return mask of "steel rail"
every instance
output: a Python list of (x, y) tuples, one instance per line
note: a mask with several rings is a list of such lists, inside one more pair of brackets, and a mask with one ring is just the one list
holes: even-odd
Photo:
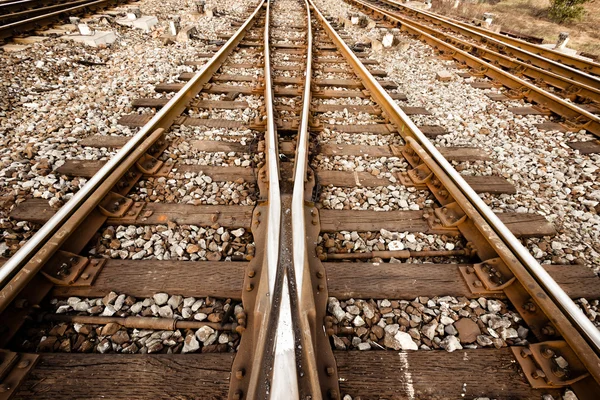
[[(287, 275), (287, 268), (279, 268), (279, 255), (282, 224), (282, 202), (279, 182), (280, 174), (278, 151), (278, 142), (273, 103), (273, 88), (270, 52), (270, 8), (272, 1), (269, 1), (267, 7), (264, 38), (265, 58), (264, 62), (265, 66), (265, 103), (267, 114), (266, 145), (268, 165), (269, 187), (269, 207), (268, 248), (267, 255), (270, 302), (276, 297), (275, 288), (276, 278), (283, 279), (281, 287), (280, 303), (277, 307), (278, 311), (274, 349), (273, 369), (269, 394), (269, 399), (285, 399), (296, 400), (300, 398), (296, 364), (296, 338), (294, 333), (291, 300), (290, 279)], [(284, 276), (278, 278), (278, 270)]]
[(100, 8), (105, 7), (110, 4), (121, 2), (123, 0), (96, 0), (85, 4), (72, 7), (46, 14), (7, 24), (0, 26), (0, 40), (12, 36), (16, 33), (22, 33), (49, 24), (53, 21), (58, 20), (69, 14), (75, 14), (83, 11), (89, 8)]
[[(500, 41), (505, 42), (521, 49), (537, 55), (583, 71), (586, 71), (593, 75), (600, 76), (600, 64), (594, 61), (590, 61), (585, 59), (560, 52), (553, 49), (549, 49), (533, 44), (521, 39), (515, 38), (486, 29), (462, 22), (450, 17), (429, 11), (420, 11), (433, 16), (480, 33), (481, 35), (490, 36)], [(394, 1), (388, 0), (401, 6), (401, 5)]]
[(309, 0), (322, 23), (327, 29), (329, 35), (350, 64), (374, 99), (382, 108), (393, 123), (399, 128), (399, 132), (409, 144), (416, 144), (421, 148), (426, 164), (436, 176), (447, 176), (450, 180), (445, 186), (469, 218), (473, 220), (477, 229), (485, 236), (490, 244), (511, 270), (543, 312), (547, 315), (596, 382), (600, 384), (600, 332), (537, 261), (468, 184), (432, 143), (400, 108), (350, 49), (316, 7), (313, 2)]
[(294, 173), (293, 177), (294, 181), (291, 210), (292, 229), (293, 262), (294, 280), (297, 288), (296, 295), (296, 302), (298, 309), (298, 326), (302, 337), (303, 369), (307, 375), (304, 379), (309, 387), (311, 399), (320, 400), (326, 396), (321, 390), (320, 373), (320, 366), (317, 360), (318, 344), (316, 340), (316, 335), (325, 335), (324, 331), (319, 328), (321, 321), (317, 321), (316, 327), (311, 323), (316, 315), (315, 310), (314, 285), (311, 276), (306, 243), (307, 239), (305, 196), (305, 189), (308, 178), (308, 154), (310, 136), (308, 130), (310, 118), (312, 84), (313, 42), (312, 21), (309, 3), (304, 0), (307, 22), (307, 45), (305, 78), (302, 96), (302, 109), (296, 143)]
[[(303, 92), (302, 112), (299, 126), (295, 158), (294, 181), (292, 209), (294, 256), (294, 265), (296, 282), (300, 285), (305, 285), (305, 271), (307, 267), (306, 231), (304, 210), (305, 196), (305, 184), (307, 180), (308, 166), (308, 159), (309, 137), (308, 129), (311, 104), (312, 64), (312, 27), (309, 8), (308, 4), (305, 0), (308, 14), (308, 27), (307, 66), (305, 76), (305, 86)], [(302, 290), (298, 292), (299, 301), (302, 302)]]
[[(18, 5), (23, 6), (29, 5), (36, 6), (40, 4), (44, 5), (49, 4), (65, 4), (70, 2), (70, 0), (57, 1), (53, 0), (19, 0), (17, 1), (10, 0), (6, 1), (0, 1), (0, 12), (7, 7), (14, 6)], [(34, 7), (30, 9), (35, 9)]]
[(68, 3), (64, 3), (56, 4), (39, 8), (31, 9), (5, 14), (0, 14), (0, 23), (7, 21), (18, 19), (26, 16), (30, 16), (36, 14), (41, 14), (47, 12), (51, 12), (55, 10), (62, 10), (66, 8), (75, 6), (85, 4), (89, 2), (89, 0), (77, 0)]
[(0, 14), (4, 15), (12, 12), (26, 10), (33, 10), (50, 5), (69, 4), (72, 0), (57, 1), (51, 0), (26, 0), (14, 1), (10, 0), (4, 2), (0, 1)]
[(490, 78), (498, 80), (511, 89), (520, 91), (523, 96), (534, 102), (544, 106), (553, 112), (565, 118), (568, 122), (572, 122), (578, 125), (578, 129), (585, 129), (595, 135), (600, 137), (600, 117), (593, 114), (533, 84), (515, 76), (498, 67), (478, 58), (463, 50), (425, 32), (396, 16), (391, 12), (361, 0), (345, 0), (350, 3), (359, 5), (375, 13), (379, 13), (394, 22), (400, 24), (402, 28), (420, 37), (434, 47), (447, 49), (452, 53), (452, 57), (463, 62)]
[(577, 97), (600, 104), (600, 87), (593, 82), (584, 83), (522, 61), (514, 57), (509, 56), (480, 45), (469, 42), (447, 34), (434, 28), (410, 19), (406, 19), (395, 13), (395, 17), (428, 33), (460, 48), (483, 60), (493, 60), (494, 65), (511, 70), (513, 74), (526, 76), (531, 79), (541, 79), (550, 86), (560, 89), (563, 97), (573, 100)]
[(143, 153), (138, 150), (148, 147), (154, 142), (148, 143), (151, 136), (155, 142), (160, 136), (155, 133), (161, 130), (166, 130), (187, 107), (242, 39), (249, 28), (253, 25), (265, 0), (262, 0), (257, 8), (237, 31), (201, 69), (172, 99), (145, 125), (64, 205), (0, 268), (0, 312), (4, 309), (43, 266), (46, 261), (51, 257), (97, 205), (113, 186), (105, 184), (110, 180), (118, 180)]
[[(391, 0), (375, 0), (391, 6), (397, 8), (400, 12), (411, 13), (419, 18), (425, 19), (434, 24), (443, 26), (449, 29), (484, 43), (487, 43), (514, 53), (515, 57), (544, 69), (550, 70), (578, 81), (583, 82), (590, 86), (598, 87), (600, 84), (600, 77), (596, 75), (600, 75), (600, 65), (582, 60), (562, 54), (559, 60), (545, 56), (555, 54), (557, 52), (549, 52), (546, 54), (540, 54), (544, 50), (539, 47), (517, 39), (507, 38), (502, 35), (498, 38), (488, 32), (483, 33), (474, 30), (469, 26), (461, 26), (451, 21), (443, 19), (439, 15), (410, 8)], [(573, 66), (562, 61), (562, 59), (568, 60), (578, 66)], [(517, 42), (522, 46), (520, 47), (515, 44)], [(594, 75), (588, 73), (593, 71)]]

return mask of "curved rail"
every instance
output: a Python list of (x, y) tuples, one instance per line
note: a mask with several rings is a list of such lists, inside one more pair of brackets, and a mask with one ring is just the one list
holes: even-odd
[(403, 18), (397, 16), (392, 12), (386, 10), (362, 0), (345, 0), (350, 3), (358, 5), (372, 12), (382, 14), (393, 22), (400, 24), (402, 28), (410, 33), (417, 35), (434, 47), (448, 50), (454, 58), (465, 63), (490, 78), (498, 80), (511, 89), (518, 91), (521, 95), (533, 102), (540, 104), (574, 124), (580, 129), (585, 129), (596, 136), (600, 136), (600, 117), (593, 114), (559, 97), (540, 88), (533, 84), (515, 76), (508, 72), (448, 43), (443, 40), (433, 36), (412, 25)]
[(407, 143), (416, 146), (427, 166), (435, 176), (447, 176), (450, 180), (446, 186), (451, 196), (460, 206), (466, 215), (474, 221), (477, 230), (487, 237), (490, 245), (507, 265), (545, 314), (549, 316), (564, 339), (577, 355), (596, 382), (600, 383), (600, 332), (505, 225), (500, 220), (431, 142), (393, 100), (328, 23), (321, 13), (315, 8), (316, 13), (341, 52), (348, 61), (374, 99), (382, 108), (390, 119), (398, 128)]
[[(279, 181), (280, 175), (278, 152), (278, 140), (273, 105), (273, 88), (270, 61), (270, 11), (271, 1), (269, 1), (267, 8), (264, 39), (265, 55), (265, 102), (267, 113), (267, 125), (265, 141), (267, 146), (267, 154), (271, 161), (268, 163), (270, 222), (268, 242), (274, 247), (267, 254), (271, 302), (275, 296), (279, 295), (278, 313), (274, 351), (273, 370), (270, 395), (270, 399), (288, 398), (292, 400), (300, 398), (296, 367), (295, 338), (293, 327), (290, 282), (286, 268), (279, 268), (279, 255), (282, 219), (281, 214), (282, 205)], [(276, 278), (282, 279), (281, 294), (274, 293)], [(278, 278), (278, 270), (283, 276)]]
[[(324, 336), (324, 332), (318, 328), (322, 322), (316, 317), (314, 285), (311, 275), (311, 270), (308, 259), (307, 236), (306, 222), (308, 209), (305, 205), (306, 199), (306, 187), (309, 180), (309, 174), (313, 176), (308, 166), (310, 108), (311, 110), (313, 40), (311, 11), (308, 1), (304, 0), (307, 18), (307, 58), (305, 74), (304, 89), (302, 95), (302, 110), (296, 143), (294, 174), (294, 181), (291, 210), (292, 218), (292, 236), (294, 281), (296, 285), (296, 303), (298, 307), (298, 324), (302, 337), (304, 370), (308, 375), (305, 380), (313, 399), (320, 399), (326, 396), (323, 389), (326, 385), (325, 380), (321, 371), (322, 366), (319, 362), (319, 342), (318, 335)], [(313, 331), (316, 326), (317, 332)]]
[[(78, 5), (89, 3), (90, 0), (76, 0), (71, 2), (55, 4), (37, 8), (23, 10), (5, 14), (0, 14), (0, 23), (4, 23), (7, 21), (12, 21), (29, 16), (34, 16), (45, 13), (49, 13)], [(0, 11), (4, 10), (0, 4)]]
[(97, 0), (95, 1), (91, 1), (84, 4), (55, 11), (50, 13), (11, 23), (0, 26), (0, 39), (4, 39), (13, 35), (26, 32), (30, 30), (37, 29), (41, 27), (52, 23), (61, 19), (67, 15), (80, 13), (88, 9), (95, 9), (107, 7), (113, 4), (118, 4), (124, 0)]
[(523, 75), (533, 80), (541, 80), (545, 83), (555, 88), (558, 88), (563, 97), (573, 100), (577, 98), (583, 98), (585, 103), (590, 101), (600, 103), (600, 86), (595, 79), (587, 79), (587, 75), (568, 77), (520, 60), (514, 57), (502, 54), (503, 50), (495, 51), (489, 48), (455, 37), (449, 36), (433, 27), (422, 24), (412, 19), (408, 20), (398, 14), (394, 14), (395, 17), (402, 21), (418, 28), (444, 41), (470, 53), (478, 58), (492, 62), (496, 65), (508, 70), (519, 76)]
[(241, 40), (247, 31), (253, 24), (265, 0), (262, 0), (257, 8), (238, 30), (183, 88), (106, 163), (83, 187), (42, 226), (0, 269), (0, 312), (8, 305), (43, 266), (48, 259), (52, 256), (83, 221), (86, 216), (95, 208), (116, 183), (148, 148), (162, 136), (162, 132), (170, 127), (175, 120), (186, 108), (189, 103), (202, 89)]
[(515, 53), (517, 57), (524, 60), (528, 60), (539, 66), (546, 65), (545, 69), (551, 68), (554, 70), (571, 71), (572, 74), (579, 71), (585, 71), (594, 75), (598, 82), (600, 82), (600, 64), (569, 55), (550, 49), (546, 49), (519, 39), (513, 38), (487, 30), (463, 23), (457, 21), (451, 18), (427, 11), (418, 10), (401, 4), (393, 0), (377, 0), (387, 4), (438, 24), (478, 40), (483, 41), (497, 45), (504, 45)]

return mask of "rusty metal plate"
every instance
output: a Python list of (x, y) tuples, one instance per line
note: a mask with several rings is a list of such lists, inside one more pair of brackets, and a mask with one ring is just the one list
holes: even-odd
[(589, 374), (583, 365), (565, 341), (559, 340), (532, 344), (527, 347), (512, 347), (511, 349), (516, 359), (523, 370), (525, 376), (532, 387), (541, 389), (563, 387), (569, 386), (588, 377)]
[(11, 397), (28, 374), (38, 361), (39, 355), (35, 354), (17, 353), (2, 349), (0, 352), (0, 400), (7, 400)]

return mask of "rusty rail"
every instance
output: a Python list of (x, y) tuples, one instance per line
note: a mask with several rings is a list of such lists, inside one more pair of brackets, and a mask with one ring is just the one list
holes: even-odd
[(503, 54), (507, 50), (501, 48), (495, 51), (484, 46), (469, 42), (446, 34), (427, 25), (418, 22), (414, 20), (408, 20), (397, 14), (393, 14), (396, 18), (459, 48), (481, 59), (491, 61), (495, 66), (503, 68), (518, 76), (525, 76), (535, 81), (540, 81), (559, 90), (562, 97), (566, 98), (572, 101), (579, 100), (583, 100), (580, 102), (594, 102), (600, 104), (600, 81), (585, 74), (560, 74), (540, 67), (534, 64), (522, 61), (512, 55)]
[(42, 27), (58, 21), (68, 15), (78, 14), (87, 10), (93, 10), (107, 7), (112, 5), (121, 3), (124, 0), (98, 0), (94, 1), (90, 1), (83, 4), (63, 9), (42, 15), (37, 16), (23, 20), (14, 22), (0, 26), (0, 39), (4, 39), (12, 36), (15, 34), (24, 33), (31, 30), (40, 28)]
[(10, 21), (17, 21), (22, 18), (36, 16), (41, 14), (53, 12), (62, 10), (80, 5), (84, 5), (91, 0), (76, 0), (71, 2), (65, 3), (60, 3), (42, 7), (17, 11), (11, 13), (3, 14), (1, 12), (4, 11), (4, 6), (0, 5), (0, 20), (0, 24), (4, 24)]
[(600, 138), (600, 118), (593, 114), (539, 87), (477, 57), (421, 30), (394, 13), (362, 0), (345, 0), (349, 3), (356, 5), (371, 12), (385, 17), (394, 23), (399, 24), (403, 30), (417, 36), (435, 48), (447, 50), (449, 56), (476, 70), (481, 74), (498, 81), (522, 97), (539, 104), (558, 115), (562, 116), (570, 124), (579, 129), (584, 129)]
[(4, 310), (33, 277), (38, 273), (49, 259), (74, 232), (90, 213), (96, 208), (122, 176), (126, 174), (154, 143), (158, 142), (165, 132), (185, 109), (189, 103), (202, 89), (241, 40), (249, 28), (253, 25), (264, 1), (263, 0), (249, 18), (227, 42), (177, 94), (135, 135), (90, 179), (82, 189), (78, 192), (33, 236), (0, 269), (0, 282), (2, 286), (0, 293), (0, 312)]
[[(574, 303), (519, 241), (464, 180), (461, 176), (391, 98), (332, 27), (311, 1), (317, 16), (344, 57), (361, 80), (373, 99), (382, 109), (385, 116), (395, 125), (406, 143), (404, 154), (415, 168), (412, 175), (415, 182), (426, 184), (443, 207), (436, 214), (446, 226), (456, 226), (467, 240), (473, 243), (482, 264), (500, 263), (506, 276), (511, 275), (516, 279), (502, 289), (521, 313), (524, 319), (534, 325), (539, 340), (548, 340), (560, 334), (589, 374), (576, 389), (582, 396), (597, 391), (600, 381), (600, 359), (597, 352), (600, 348), (600, 332)], [(528, 308), (535, 311), (527, 312)]]
[[(528, 61), (545, 69), (550, 69), (567, 73), (577, 73), (577, 70), (583, 71), (600, 77), (600, 64), (582, 59), (578, 57), (572, 56), (550, 49), (546, 49), (519, 39), (510, 37), (454, 20), (454, 19), (428, 11), (417, 10), (403, 5), (393, 0), (377, 0), (383, 3), (393, 6), (417, 17), (447, 28), (482, 42), (497, 46), (505, 46), (518, 58), (524, 61)], [(600, 78), (598, 78), (597, 82), (600, 82)]]
[(311, 198), (316, 176), (309, 166), (309, 144), (310, 138), (309, 129), (312, 94), (313, 50), (313, 24), (311, 14), (311, 5), (304, 0), (307, 18), (307, 62), (302, 100), (302, 113), (298, 131), (294, 170), (294, 185), (291, 204), (292, 244), (293, 252), (293, 272), (292, 281), (295, 288), (297, 309), (296, 322), (301, 337), (303, 370), (306, 375), (300, 378), (300, 384), (307, 397), (317, 399), (326, 398), (339, 399), (338, 378), (335, 367), (335, 359), (325, 331), (318, 328), (324, 319), (328, 295), (324, 270), (311, 246), (307, 246), (307, 238), (315, 238), (318, 232), (312, 220), (316, 213)]
[(160, 330), (166, 330), (173, 331), (177, 329), (192, 329), (196, 330), (204, 326), (207, 326), (213, 329), (221, 331), (236, 331), (238, 324), (228, 323), (222, 324), (217, 322), (199, 321), (187, 321), (171, 318), (143, 317), (132, 316), (128, 317), (116, 317), (98, 316), (78, 315), (46, 314), (44, 320), (49, 321), (87, 324), (94, 325), (104, 325), (114, 323), (122, 326), (126, 328), (137, 329)]
[[(270, 398), (282, 398), (299, 399), (299, 393), (296, 367), (295, 337), (292, 327), (292, 316), (286, 268), (283, 264), (284, 257), (281, 253), (282, 227), (283, 222), (278, 145), (278, 140), (273, 102), (273, 83), (271, 67), (270, 30), (271, 1), (266, 3), (263, 43), (264, 51), (264, 92), (266, 116), (265, 142), (266, 164), (259, 173), (259, 186), (261, 198), (265, 199), (254, 214), (253, 231), (258, 250), (262, 246), (261, 256), (253, 258), (250, 272), (246, 273), (244, 284), (246, 288), (242, 296), (243, 303), (248, 315), (248, 322), (232, 367), (237, 379), (230, 381), (229, 398), (237, 399), (244, 398), (251, 399)], [(264, 212), (268, 221), (266, 225), (261, 221)]]

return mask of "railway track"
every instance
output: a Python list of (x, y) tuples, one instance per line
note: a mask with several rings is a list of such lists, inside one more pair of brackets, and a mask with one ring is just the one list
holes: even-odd
[(43, 28), (50, 25), (64, 20), (69, 16), (77, 15), (87, 13), (117, 5), (121, 3), (119, 0), (81, 0), (69, 2), (55, 2), (32, 0), (20, 1), (0, 3), (0, 40), (4, 40), (11, 37), (24, 34), (34, 30)]
[[(399, 105), (410, 97), (370, 58), (368, 49), (357, 44), (311, 0), (258, 1), (248, 10), (248, 18), (222, 42), (184, 62), (197, 70), (154, 87), (159, 94), (133, 99), (134, 113), (120, 117), (119, 124), (136, 132), (131, 136), (94, 135), (81, 141), (80, 146), (117, 149), (109, 160), (67, 160), (55, 173), (89, 181), (59, 210), (33, 198), (17, 205), (10, 214), (14, 220), (40, 224), (35, 234), (0, 268), (2, 322), (2, 396), (14, 398), (146, 398), (150, 397), (249, 398), (520, 398), (561, 397), (568, 387), (581, 399), (594, 399), (600, 379), (598, 330), (570, 299), (598, 299), (597, 278), (584, 265), (542, 267), (516, 237), (533, 238), (556, 234), (544, 218), (526, 213), (494, 213), (479, 196), (510, 194), (516, 189), (500, 177), (464, 178), (456, 169), (463, 163), (489, 159), (480, 148), (436, 147), (429, 138), (441, 127), (418, 126), (406, 115), (424, 112)], [(375, 26), (388, 30), (393, 26), (380, 20)], [(595, 133), (592, 118), (584, 127)], [(539, 92), (556, 102), (556, 95)]]
[[(436, 24), (441, 25), (439, 18), (416, 12), (419, 18), (425, 18), (430, 25), (422, 25), (418, 19), (408, 19), (400, 13), (388, 9), (399, 7), (403, 10), (411, 10), (392, 2), (383, 2), (387, 9), (376, 6), (369, 6), (367, 1), (358, 0), (353, 3), (381, 17), (390, 18), (403, 29), (421, 38), (429, 44), (446, 52), (449, 57), (473, 69), (478, 74), (507, 87), (507, 94), (510, 98), (519, 99), (524, 98), (538, 106), (540, 111), (554, 113), (573, 129), (585, 129), (596, 136), (600, 135), (600, 110), (598, 106), (600, 79), (585, 72), (546, 58), (537, 54), (543, 52), (539, 48), (537, 53), (525, 52), (516, 47), (485, 35), (450, 23), (442, 24), (443, 29), (439, 29)], [(588, 62), (589, 69), (593, 70), (594, 63)], [(454, 36), (458, 32), (462, 37)], [(479, 43), (485, 43), (485, 47)]]
[[(419, 15), (420, 18), (439, 21), (439, 24), (444, 25), (443, 20), (448, 21), (450, 26), (454, 28), (454, 24), (458, 25), (473, 31), (473, 33), (469, 32), (475, 38), (480, 40), (486, 36), (500, 41), (499, 46), (503, 43), (512, 49), (516, 48), (524, 51), (517, 54), (525, 60), (532, 56), (540, 56), (547, 59), (559, 62), (563, 64), (597, 76), (600, 75), (600, 65), (596, 62), (588, 60), (584, 58), (573, 56), (551, 49), (543, 49), (528, 42), (523, 40), (494, 32), (459, 21), (432, 13), (423, 13), (416, 10), (411, 10), (393, 1), (388, 1), (387, 4), (390, 4), (399, 9), (403, 9), (414, 15)], [(479, 36), (475, 36), (478, 32)], [(536, 61), (540, 58), (536, 57)]]

